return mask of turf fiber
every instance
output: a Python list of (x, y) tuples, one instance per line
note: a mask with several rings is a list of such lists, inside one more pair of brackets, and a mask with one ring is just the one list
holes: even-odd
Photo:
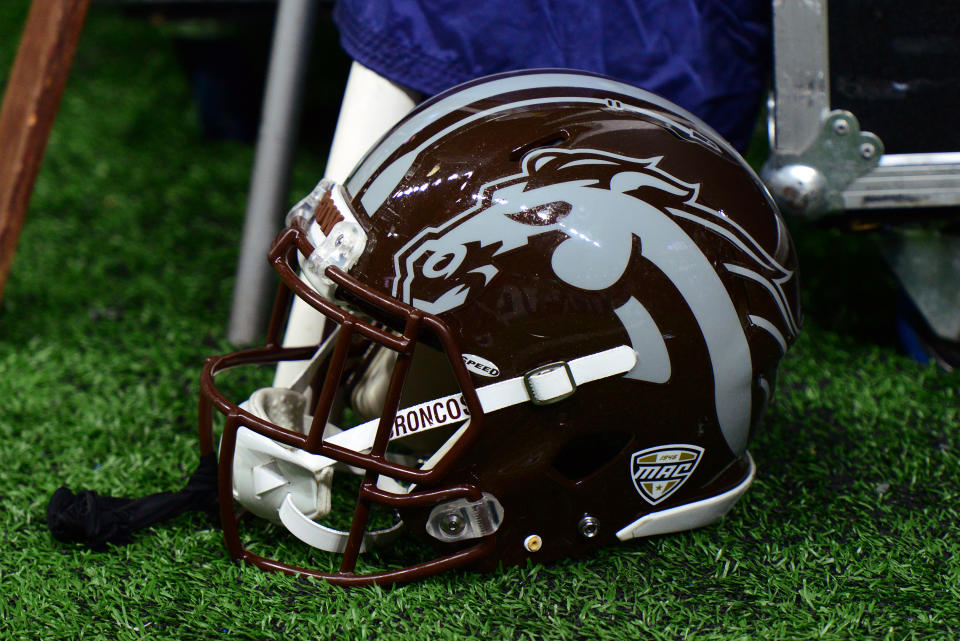
[[(892, 330), (894, 286), (868, 237), (796, 226), (806, 318), (804, 332), (783, 363), (777, 398), (751, 448), (758, 465), (757, 482), (723, 522), (701, 530), (633, 542), (580, 561), (511, 569), (490, 575), (460, 572), (391, 590), (375, 588), (348, 590), (235, 565), (226, 556), (219, 533), (203, 516), (186, 516), (139, 534), (133, 544), (98, 553), (56, 543), (45, 528), (45, 506), (59, 484), (117, 495), (140, 495), (181, 486), (195, 464), (198, 373), (205, 356), (230, 350), (224, 338), (252, 152), (248, 144), (204, 140), (190, 89), (166, 26), (95, 6), (90, 15), (32, 200), (0, 316), (0, 639), (955, 639), (960, 637), (960, 538), (958, 532), (960, 425), (959, 376), (917, 364), (898, 353)], [(0, 3), (0, 81), (5, 82), (27, 10), (26, 0)], [(322, 171), (322, 143), (298, 156), (290, 200), (308, 189)]]

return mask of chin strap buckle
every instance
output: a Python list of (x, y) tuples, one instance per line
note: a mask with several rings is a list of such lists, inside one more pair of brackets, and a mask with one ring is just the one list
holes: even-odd
[(573, 395), (578, 387), (570, 366), (567, 362), (558, 362), (539, 367), (523, 375), (523, 382), (532, 403), (536, 405), (546, 405), (561, 401)]

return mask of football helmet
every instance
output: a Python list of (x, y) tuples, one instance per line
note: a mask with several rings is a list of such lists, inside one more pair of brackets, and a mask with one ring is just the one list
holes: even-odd
[[(213, 453), (218, 423), (220, 517), (230, 555), (263, 568), (310, 575), (345, 584), (402, 582), (460, 566), (482, 569), (585, 555), (602, 545), (707, 525), (721, 518), (749, 487), (756, 469), (746, 447), (773, 391), (777, 366), (800, 326), (795, 252), (788, 231), (764, 186), (742, 158), (706, 124), (662, 98), (603, 76), (568, 70), (537, 70), (494, 75), (462, 85), (422, 103), (373, 146), (343, 185), (324, 181), (292, 209), (269, 257), (281, 280), (265, 347), (209, 358), (202, 372), (201, 453)], [(314, 548), (341, 554), (338, 570), (312, 569), (262, 556), (242, 539), (235, 504)], [(302, 375), (287, 388), (259, 388), (241, 405), (229, 400), (213, 377), (236, 366), (302, 360)], [(283, 348), (280, 339), (293, 295), (305, 301), (327, 319), (320, 344)], [(360, 553), (402, 537), (428, 544), (429, 554), (417, 563), (367, 571)], [(347, 526), (330, 522), (347, 498)]]

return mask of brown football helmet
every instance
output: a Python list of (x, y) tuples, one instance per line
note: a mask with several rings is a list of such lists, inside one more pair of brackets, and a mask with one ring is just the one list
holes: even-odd
[[(342, 185), (324, 181), (292, 210), (269, 255), (281, 281), (266, 347), (210, 358), (202, 374), (201, 450), (214, 451), (213, 407), (226, 416), (219, 447), (219, 487), (222, 523), (230, 555), (261, 567), (318, 576), (336, 583), (399, 583), (463, 565), (483, 569), (583, 555), (607, 544), (707, 525), (721, 518), (747, 489), (756, 469), (745, 447), (771, 396), (779, 361), (800, 327), (796, 257), (789, 234), (762, 183), (739, 155), (702, 121), (657, 96), (602, 76), (567, 70), (537, 70), (490, 76), (455, 88), (422, 103), (374, 146)], [(277, 522), (300, 541), (342, 556), (338, 572), (313, 570), (259, 556), (242, 543), (235, 501), (251, 514)], [(258, 389), (240, 406), (216, 389), (213, 376), (234, 366), (303, 360), (303, 374), (290, 387)], [(410, 566), (358, 573), (358, 554), (404, 534), (432, 544), (430, 558)], [(316, 346), (282, 347), (280, 337), (294, 294), (326, 317), (324, 337)], [(340, 479), (360, 479), (350, 498), (349, 527), (331, 525)], [(371, 512), (382, 508), (395, 518), (371, 526)]]

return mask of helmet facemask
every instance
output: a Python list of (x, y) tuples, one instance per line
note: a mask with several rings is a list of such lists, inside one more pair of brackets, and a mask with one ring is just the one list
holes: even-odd
[[(278, 238), (269, 257), (282, 278), (266, 347), (208, 360), (202, 377), (201, 438), (204, 451), (213, 446), (211, 405), (226, 416), (220, 444), (221, 517), (231, 554), (262, 567), (312, 575), (343, 582), (405, 580), (465, 563), (490, 548), (489, 538), (499, 524), (498, 504), (475, 487), (459, 486), (408, 494), (417, 485), (433, 486), (482, 424), (482, 407), (448, 329), (439, 319), (377, 293), (343, 272), (363, 249), (364, 238), (344, 199), (330, 196), (340, 187), (323, 183), (291, 212), (288, 227)], [(458, 514), (468, 515), (460, 532), (450, 535), (452, 516), (436, 513), (431, 522), (448, 522), (446, 529), (428, 528), (449, 541), (468, 541), (466, 547), (423, 567), (363, 576), (355, 573), (358, 554), (368, 546), (392, 539), (403, 526), (398, 520), (377, 530), (368, 527), (371, 507), (432, 509), (445, 502)], [(333, 574), (292, 566), (255, 555), (241, 543), (233, 507), (235, 498), (252, 514), (279, 522), (301, 540), (327, 551), (344, 553), (339, 572)], [(301, 377), (288, 388), (261, 388), (239, 407), (227, 400), (213, 384), (213, 376), (237, 365), (264, 364), (310, 358)], [(280, 333), (294, 293), (327, 318), (324, 341), (317, 347), (280, 348)], [(334, 477), (346, 475), (362, 476), (348, 532), (316, 522), (331, 513)], [(429, 377), (450, 393), (411, 405), (411, 395), (425, 393), (404, 384), (415, 362), (417, 368), (443, 366)], [(333, 297), (335, 289), (380, 317), (380, 322)], [(312, 206), (315, 220), (323, 219), (330, 233), (321, 236), (301, 213)], [(345, 396), (352, 396), (363, 409), (344, 412)], [(292, 267), (298, 249), (305, 283)], [(346, 431), (337, 423), (345, 419), (359, 423)], [(417, 435), (444, 432), (439, 439)], [(421, 342), (424, 337), (443, 352)]]

